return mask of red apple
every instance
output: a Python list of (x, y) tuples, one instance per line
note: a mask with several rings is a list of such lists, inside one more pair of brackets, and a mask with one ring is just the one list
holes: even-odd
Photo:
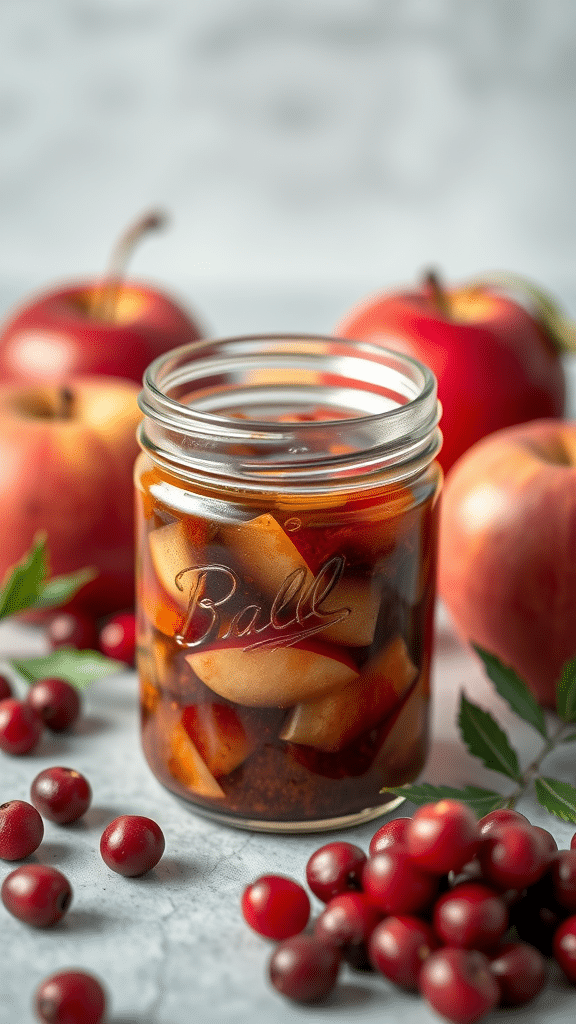
[(546, 296), (532, 286), (511, 277), (512, 287), (529, 298), (535, 311), (531, 311), (489, 281), (443, 290), (435, 275), (428, 275), (421, 287), (410, 291), (376, 294), (354, 308), (334, 329), (337, 336), (380, 344), (417, 358), (433, 371), (438, 381), (438, 393), (443, 409), (441, 422), (444, 441), (439, 460), (446, 471), (466, 449), (486, 435), (498, 429), (536, 418), (563, 416), (565, 401), (565, 378), (560, 356), (560, 348), (566, 344), (567, 327)]
[(500, 430), (477, 444), (460, 459), (447, 476), (440, 521), (439, 591), (462, 637), (490, 651), (515, 670), (543, 705), (554, 706), (555, 686), (565, 662), (576, 655), (576, 424), (560, 420), (540, 420)]
[(67, 380), (70, 375), (105, 374), (126, 378), (140, 384), (145, 370), (151, 361), (166, 351), (201, 337), (201, 329), (173, 298), (149, 284), (124, 280), (124, 264), (127, 254), (143, 231), (160, 226), (161, 221), (157, 214), (141, 220), (124, 235), (115, 255), (111, 271), (103, 279), (77, 281), (54, 287), (29, 299), (9, 316), (0, 333), (0, 380), (38, 382)]
[(90, 565), (100, 574), (78, 594), (73, 603), (99, 615), (132, 605), (134, 600), (133, 464), (138, 450), (135, 433), (140, 414), (137, 404), (138, 387), (134, 383), (111, 377), (71, 378), (67, 386), (0, 384), (0, 580), (30, 547), (37, 531), (46, 531), (52, 575), (61, 575)]

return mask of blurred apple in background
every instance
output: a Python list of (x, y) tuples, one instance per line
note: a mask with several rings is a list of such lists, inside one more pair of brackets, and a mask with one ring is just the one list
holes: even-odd
[(65, 380), (72, 374), (107, 374), (126, 378), (140, 384), (146, 367), (157, 356), (175, 347), (196, 340), (202, 336), (201, 328), (175, 300), (153, 286), (124, 279), (126, 263), (136, 243), (147, 232), (163, 226), (165, 218), (157, 212), (141, 218), (125, 232), (114, 251), (109, 271), (105, 278), (75, 282), (57, 287), (31, 298), (10, 315), (0, 332), (0, 380), (39, 381)]
[(540, 420), (501, 430), (482, 440), (461, 457), (448, 475), (443, 496), (440, 522), (439, 591), (462, 638), (488, 650), (517, 671), (542, 705), (554, 706), (555, 688), (565, 662), (576, 655), (576, 422)]
[(443, 409), (441, 424), (444, 441), (439, 460), (446, 471), (474, 443), (495, 430), (524, 421), (544, 417), (560, 417), (564, 414), (566, 385), (561, 358), (562, 349), (569, 346), (572, 331), (551, 300), (540, 289), (513, 275), (496, 275), (454, 288), (444, 288), (435, 274), (429, 273), (418, 289), (377, 294), (355, 307), (333, 330), (337, 336), (381, 344), (414, 357), (432, 369), (438, 381), (438, 393)]
[(1, 384), (0, 395), (0, 580), (30, 547), (38, 530), (47, 534), (51, 574), (58, 575), (86, 567), (94, 567), (99, 575), (79, 592), (73, 603), (96, 616), (134, 605), (133, 489), (132, 472), (138, 449), (135, 432), (141, 416), (137, 403), (138, 385), (116, 377), (70, 377), (65, 385)]

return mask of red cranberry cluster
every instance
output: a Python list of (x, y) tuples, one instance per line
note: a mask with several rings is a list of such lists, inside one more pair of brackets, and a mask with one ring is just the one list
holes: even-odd
[(542, 990), (547, 978), (546, 956), (553, 955), (570, 981), (576, 983), (576, 834), (569, 850), (559, 850), (553, 836), (514, 810), (496, 810), (478, 821), (468, 806), (451, 799), (420, 807), (412, 818), (398, 818), (383, 825), (373, 836), (367, 853), (348, 841), (325, 844), (310, 857), (305, 870), (309, 888), (326, 906), (309, 928), (311, 902), (304, 887), (292, 879), (277, 875), (262, 876), (246, 888), (241, 901), (244, 918), (258, 934), (280, 941), (269, 960), (269, 976), (273, 986), (286, 997), (301, 1002), (319, 1001), (334, 990), (343, 961), (358, 969), (372, 969), (406, 990), (418, 991), (438, 1013), (456, 1024), (472, 1024), (495, 1007), (526, 1004)]
[[(0, 858), (9, 861), (21, 860), (31, 855), (41, 844), (44, 834), (43, 817), (62, 826), (78, 820), (88, 809), (92, 796), (91, 786), (84, 776), (73, 769), (56, 766), (41, 771), (32, 781), (30, 793), (31, 803), (16, 798), (0, 805)], [(72, 887), (66, 876), (56, 868), (39, 863), (28, 863), (13, 870), (4, 878), (0, 891), (1, 902), (11, 914), (26, 924), (42, 928), (52, 926), (62, 919), (72, 901)], [(39, 1019), (47, 1024), (100, 1024), (104, 1016), (106, 1000), (104, 990), (97, 979), (83, 972), (73, 970), (58, 973), (45, 980), (36, 993), (36, 1008)], [(131, 877), (142, 875), (157, 865), (165, 849), (164, 834), (156, 822), (144, 816), (122, 814), (107, 826), (100, 839), (100, 853), (107, 866), (116, 873)]]
[[(54, 733), (71, 729), (81, 713), (81, 699), (75, 687), (62, 678), (52, 677), (41, 680), (32, 685), (25, 700), (19, 700), (14, 696), (10, 682), (5, 676), (0, 676), (0, 750), (12, 755), (28, 754), (36, 747), (45, 727)], [(52, 648), (71, 647), (78, 649), (98, 649), (107, 656), (133, 664), (135, 656), (135, 615), (131, 612), (120, 613), (108, 619), (100, 626), (86, 613), (61, 611), (54, 616), (47, 627), (47, 638)]]

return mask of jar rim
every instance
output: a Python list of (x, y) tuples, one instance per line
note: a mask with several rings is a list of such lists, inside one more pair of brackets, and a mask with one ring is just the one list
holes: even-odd
[[(278, 333), (198, 340), (158, 356), (145, 371), (139, 404), (144, 416), (139, 435), (140, 445), (154, 458), (189, 479), (208, 478), (242, 482), (242, 486), (267, 485), (279, 490), (330, 489), (342, 485), (347, 490), (382, 474), (399, 479), (425, 468), (435, 457), (441, 445), (436, 379), (430, 369), (411, 356), (373, 343), (314, 334)], [(323, 406), (321, 418), (299, 418), (297, 410), (275, 418), (270, 409), (286, 407), (294, 409)]]

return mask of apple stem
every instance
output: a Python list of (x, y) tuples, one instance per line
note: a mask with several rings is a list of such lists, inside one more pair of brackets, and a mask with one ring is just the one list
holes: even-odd
[(118, 240), (112, 252), (103, 286), (97, 294), (92, 307), (92, 315), (98, 319), (111, 320), (115, 319), (118, 300), (126, 274), (127, 265), (136, 246), (146, 233), (163, 228), (167, 222), (167, 216), (160, 211), (150, 211), (140, 217), (124, 231)]
[(431, 298), (440, 314), (447, 318), (451, 317), (450, 305), (446, 291), (437, 272), (433, 270), (426, 271), (423, 281), (424, 286), (428, 289)]
[(74, 396), (71, 389), (64, 385), (57, 391), (55, 412), (56, 418), (65, 419), (71, 419)]

